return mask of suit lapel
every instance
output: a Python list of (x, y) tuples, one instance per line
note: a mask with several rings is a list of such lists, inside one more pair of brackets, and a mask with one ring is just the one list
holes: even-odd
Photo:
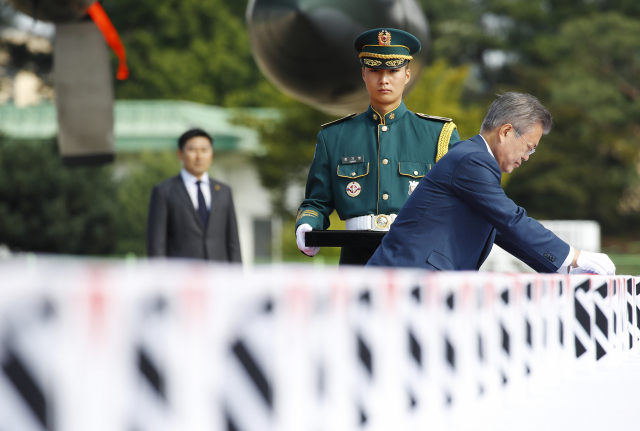
[(196, 211), (190, 196), (189, 195), (183, 180), (179, 174), (175, 179), (175, 186), (178, 190), (177, 194), (183, 205), (188, 208), (190, 212), (200, 227), (203, 228), (202, 222), (199, 215)]

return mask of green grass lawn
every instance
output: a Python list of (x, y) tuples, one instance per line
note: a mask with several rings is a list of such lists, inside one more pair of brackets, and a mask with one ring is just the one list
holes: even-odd
[(616, 273), (620, 275), (640, 275), (640, 254), (609, 254), (609, 256), (612, 260), (616, 266)]

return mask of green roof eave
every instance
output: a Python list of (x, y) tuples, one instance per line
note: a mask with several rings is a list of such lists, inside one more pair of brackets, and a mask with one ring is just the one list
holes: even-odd
[[(223, 108), (182, 101), (147, 101), (117, 100), (115, 104), (114, 113), (115, 123), (114, 130), (116, 152), (135, 152), (145, 150), (177, 149), (177, 137), (187, 130), (196, 127), (206, 130), (213, 138), (216, 151), (241, 152), (256, 152), (259, 147), (258, 132), (247, 127), (232, 124), (233, 117), (237, 115), (238, 109)], [(0, 133), (15, 139), (50, 139), (56, 137), (58, 128), (55, 106), (49, 102), (37, 106), (18, 108), (11, 104), (0, 105)]]

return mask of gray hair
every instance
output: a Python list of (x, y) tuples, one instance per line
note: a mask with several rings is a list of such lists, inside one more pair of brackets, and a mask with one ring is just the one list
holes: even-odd
[(537, 123), (542, 126), (544, 136), (549, 133), (553, 125), (551, 114), (541, 103), (537, 98), (529, 94), (513, 92), (506, 92), (498, 95), (498, 97), (492, 104), (481, 126), (481, 132), (487, 132), (500, 127), (505, 124), (511, 124), (519, 134), (525, 134), (531, 132)]

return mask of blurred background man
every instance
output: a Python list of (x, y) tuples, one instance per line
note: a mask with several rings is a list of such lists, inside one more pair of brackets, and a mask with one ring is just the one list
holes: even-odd
[(211, 165), (213, 157), (213, 139), (202, 129), (193, 129), (184, 133), (178, 140), (178, 155), (183, 167), (179, 175), (162, 182), (153, 188), (149, 208), (147, 232), (147, 256), (159, 256), (192, 258), (241, 263), (241, 257), (236, 217), (230, 188), (226, 185), (210, 178), (207, 172)]

